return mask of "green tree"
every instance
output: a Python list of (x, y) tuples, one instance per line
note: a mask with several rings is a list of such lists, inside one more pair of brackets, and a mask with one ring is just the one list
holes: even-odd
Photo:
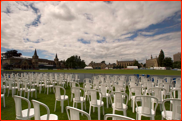
[(17, 50), (10, 50), (6, 52), (1, 54), (3, 58), (9, 58), (14, 56), (19, 57), (23, 54), (20, 53), (19, 54)]
[(163, 66), (163, 61), (165, 56), (164, 55), (163, 49), (162, 51), (161, 49), (158, 59), (158, 63), (159, 67)]
[(177, 61), (173, 63), (173, 68), (176, 68), (181, 69), (181, 62), (179, 61)]
[(105, 61), (103, 61), (100, 63), (105, 63)]
[(168, 57), (164, 58), (164, 59), (162, 63), (163, 66), (166, 67), (171, 67), (172, 69), (173, 65), (173, 62), (171, 58), (172, 57)]
[(86, 65), (84, 60), (81, 60), (80, 55), (79, 57), (77, 56), (72, 56), (70, 57), (66, 60), (66, 64), (65, 64), (67, 68), (76, 68), (74, 69), (80, 68), (84, 68)]
[(136, 66), (138, 66), (139, 69), (141, 66), (137, 60), (135, 60), (133, 65)]

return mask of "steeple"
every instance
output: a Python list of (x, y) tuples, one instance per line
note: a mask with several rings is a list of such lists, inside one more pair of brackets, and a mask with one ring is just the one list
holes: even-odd
[(55, 58), (55, 59), (59, 59), (57, 57), (57, 52)]
[(153, 59), (152, 55), (151, 54), (151, 59)]
[(37, 56), (36, 48), (33, 56)]

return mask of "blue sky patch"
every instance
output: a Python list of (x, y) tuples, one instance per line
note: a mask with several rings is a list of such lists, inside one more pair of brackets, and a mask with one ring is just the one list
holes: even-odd
[(78, 39), (78, 41), (84, 44), (90, 44), (90, 41), (85, 40), (82, 38), (80, 39)]

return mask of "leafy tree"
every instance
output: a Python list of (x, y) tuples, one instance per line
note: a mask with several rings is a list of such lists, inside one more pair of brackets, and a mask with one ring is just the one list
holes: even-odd
[(179, 61), (177, 61), (173, 63), (173, 68), (176, 68), (181, 69), (181, 62)]
[(165, 56), (164, 55), (163, 49), (162, 51), (161, 49), (158, 59), (158, 63), (159, 67), (163, 66), (163, 61)]
[(171, 58), (172, 57), (168, 57), (164, 58), (162, 65), (165, 67), (171, 67), (172, 69), (173, 63), (173, 62)]
[(19, 57), (23, 54), (20, 53), (19, 54), (17, 50), (10, 50), (6, 52), (1, 54), (3, 58), (9, 58), (14, 56)]
[(105, 61), (103, 61), (100, 63), (105, 63)]
[(141, 66), (137, 60), (135, 60), (133, 65), (136, 66), (138, 66), (139, 69)]
[(86, 65), (84, 60), (81, 60), (80, 55), (79, 57), (77, 56), (72, 56), (70, 57), (66, 60), (66, 64), (65, 64), (67, 68), (76, 68), (74, 69), (80, 68), (84, 68)]

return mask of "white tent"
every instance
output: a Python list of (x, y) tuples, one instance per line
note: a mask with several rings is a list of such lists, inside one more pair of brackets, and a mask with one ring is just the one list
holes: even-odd
[(87, 66), (83, 69), (93, 69), (91, 66)]

